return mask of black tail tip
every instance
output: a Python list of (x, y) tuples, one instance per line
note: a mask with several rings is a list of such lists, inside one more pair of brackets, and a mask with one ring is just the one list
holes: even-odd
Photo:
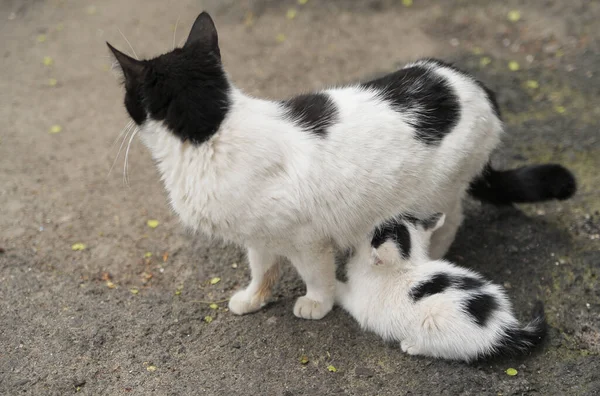
[(575, 176), (567, 169), (561, 165), (557, 164), (547, 164), (545, 165), (540, 165), (537, 170), (539, 174), (540, 179), (544, 181), (546, 186), (547, 186), (549, 198), (552, 198), (560, 200), (565, 200), (570, 198), (577, 192), (577, 184)]

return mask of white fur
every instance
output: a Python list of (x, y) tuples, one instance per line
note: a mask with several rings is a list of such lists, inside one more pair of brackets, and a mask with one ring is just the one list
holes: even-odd
[[(356, 86), (327, 90), (338, 110), (339, 120), (330, 127), (326, 138), (320, 138), (302, 129), (284, 116), (285, 110), (279, 103), (250, 97), (236, 89), (232, 90), (232, 106), (218, 132), (208, 141), (198, 146), (183, 143), (160, 122), (148, 121), (142, 125), (140, 134), (156, 161), (173, 207), (187, 227), (248, 247), (254, 284), (260, 284), (262, 276), (280, 255), (289, 258), (307, 284), (307, 294), (296, 302), (293, 313), (304, 318), (321, 319), (333, 306), (335, 284), (334, 251), (335, 247), (364, 246), (369, 243), (366, 237), (377, 223), (394, 215), (408, 211), (419, 213), (447, 212), (449, 225), (437, 233), (432, 249), (434, 256), (441, 257), (449, 246), (462, 219), (461, 202), (470, 181), (481, 172), (491, 152), (499, 143), (502, 127), (500, 120), (495, 116), (483, 90), (473, 80), (448, 68), (422, 62), (447, 79), (461, 99), (461, 118), (453, 131), (438, 145), (427, 146), (414, 138), (415, 131), (407, 122), (414, 114), (400, 114), (378, 96), (378, 92)], [(251, 302), (253, 294), (242, 290), (231, 299), (231, 312), (242, 314), (255, 310), (265, 301)]]
[(505, 340), (504, 331), (508, 328), (518, 328), (519, 324), (513, 315), (511, 305), (502, 288), (488, 282), (479, 290), (494, 297), (498, 305), (484, 326), (480, 326), (462, 308), (474, 291), (449, 288), (442, 292), (414, 301), (410, 294), (412, 288), (440, 273), (462, 277), (466, 276), (484, 281), (479, 274), (442, 260), (429, 261), (427, 252), (431, 231), (424, 231), (406, 222), (410, 233), (412, 247), (410, 259), (404, 260), (394, 242), (385, 242), (376, 250), (357, 252), (347, 265), (348, 283), (337, 282), (336, 301), (356, 319), (364, 329), (371, 330), (387, 340), (400, 341), (402, 350), (410, 354), (469, 361), (493, 352)]

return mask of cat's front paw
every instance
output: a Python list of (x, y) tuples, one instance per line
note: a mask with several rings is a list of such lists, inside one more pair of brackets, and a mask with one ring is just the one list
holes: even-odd
[(324, 317), (328, 313), (330, 312), (333, 306), (333, 300), (325, 302), (317, 301), (304, 296), (297, 299), (293, 311), (294, 315), (300, 318), (318, 320)]
[(228, 306), (231, 312), (237, 315), (242, 315), (258, 311), (264, 304), (256, 295), (251, 295), (245, 290), (240, 290), (233, 295), (229, 301)]
[(405, 340), (401, 341), (401, 347), (402, 351), (410, 355), (416, 355), (420, 354), (420, 350), (419, 349), (415, 344), (414, 342), (408, 340)]

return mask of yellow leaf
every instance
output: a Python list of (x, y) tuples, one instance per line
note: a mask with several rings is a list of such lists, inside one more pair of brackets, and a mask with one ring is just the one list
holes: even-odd
[(158, 220), (157, 220), (152, 219), (147, 221), (147, 226), (154, 229), (155, 228), (160, 224)]
[(204, 321), (209, 324), (213, 321), (213, 320), (212, 316), (208, 315), (204, 317)]
[(518, 62), (514, 61), (510, 61), (508, 64), (508, 68), (512, 71), (518, 71), (520, 68), (520, 66)]
[(475, 47), (472, 49), (472, 53), (476, 55), (480, 55), (484, 52), (483, 51), (480, 47)]
[(557, 113), (562, 114), (564, 114), (566, 112), (566, 108), (563, 106), (555, 106), (554, 109)]
[(307, 356), (303, 355), (300, 358), (300, 363), (304, 365), (308, 363), (309, 362), (309, 358)]
[(402, 4), (406, 7), (409, 7), (413, 5), (413, 0), (402, 0)]
[(529, 80), (526, 82), (526, 86), (531, 89), (535, 89), (539, 88), (539, 83), (537, 81), (533, 80)]
[(150, 365), (146, 367), (146, 370), (150, 372), (153, 372), (157, 370), (157, 367), (153, 365)]
[(480, 66), (483, 67), (484, 67), (491, 63), (491, 59), (488, 57), (482, 57), (480, 60)]
[(116, 287), (116, 286), (113, 282), (109, 281), (106, 281), (106, 286), (111, 289), (117, 288)]
[(512, 368), (508, 368), (505, 372), (506, 372), (506, 374), (510, 376), (514, 376), (517, 375), (518, 371), (516, 369)]
[(508, 20), (512, 22), (516, 22), (520, 20), (521, 16), (520, 12), (517, 10), (512, 10), (508, 12), (507, 16)]
[(308, 0), (298, 0), (298, 2), (297, 0), (298, 4), (303, 5), (307, 4)]
[(282, 33), (278, 33), (276, 37), (276, 41), (280, 43), (284, 42), (286, 40), (286, 36)]
[(76, 243), (72, 245), (72, 250), (75, 251), (81, 251), (85, 249), (86, 249), (86, 245), (82, 243)]
[(329, 372), (337, 372), (337, 370), (333, 365), (329, 365), (327, 368)]
[(49, 131), (50, 134), (54, 134), (59, 133), (62, 131), (62, 127), (59, 125), (52, 125)]
[(297, 13), (296, 9), (292, 8), (289, 8), (286, 14), (286, 18), (292, 20), (290, 19), (294, 19), (296, 17)]
[(43, 64), (46, 66), (51, 66), (53, 63), (53, 59), (49, 56), (45, 56), (43, 59)]
[(136, 288), (131, 288), (130, 291), (132, 294), (137, 295), (139, 292), (140, 291)]
[(47, 38), (45, 34), (41, 34), (37, 36), (37, 42), (41, 43), (45, 42)]
[(146, 258), (150, 258), (152, 257), (152, 253), (150, 252), (146, 252), (144, 256)]
[(211, 309), (216, 310), (220, 307), (215, 303), (211, 303), (209, 306)]
[(221, 280), (221, 278), (217, 277), (215, 277), (211, 279), (210, 282), (211, 285), (214, 285), (220, 282)]
[(54, 78), (50, 78), (48, 81), (48, 85), (52, 87), (57, 85), (57, 80)]
[(175, 295), (181, 295), (181, 292), (183, 292), (179, 289), (178, 288), (175, 292)]

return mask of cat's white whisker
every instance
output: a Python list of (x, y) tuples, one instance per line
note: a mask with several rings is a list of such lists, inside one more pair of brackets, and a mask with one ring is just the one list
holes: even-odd
[(133, 120), (130, 120), (126, 125), (121, 131), (115, 139), (112, 144), (110, 148), (110, 152), (114, 148), (118, 141), (133, 125)]
[(132, 129), (133, 125), (131, 127), (127, 129), (120, 146), (116, 156), (115, 157), (107, 175), (107, 177), (109, 177), (118, 159), (126, 141), (128, 136)]
[(123, 179), (124, 183), (128, 186), (129, 185), (128, 172), (128, 157), (131, 145), (133, 140), (139, 131), (139, 128), (136, 127), (130, 137), (125, 154), (124, 166)]
[(175, 49), (175, 45), (177, 29), (179, 23), (180, 17), (178, 16), (175, 26), (173, 36), (172, 44), (173, 50)]
[(139, 59), (139, 58), (136, 53), (133, 47), (129, 41), (123, 33), (119, 28), (117, 28), (119, 32), (124, 39), (126, 41), (133, 53), (133, 54), (138, 61)]

